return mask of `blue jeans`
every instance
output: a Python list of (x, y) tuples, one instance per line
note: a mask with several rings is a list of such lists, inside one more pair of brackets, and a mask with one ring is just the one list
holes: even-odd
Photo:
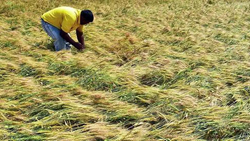
[(58, 51), (62, 50), (63, 49), (69, 50), (71, 48), (70, 43), (69, 43), (64, 39), (61, 37), (60, 33), (60, 29), (59, 29), (52, 25), (46, 22), (42, 19), (41, 18), (41, 23), (43, 28), (45, 31), (54, 41), (55, 50)]

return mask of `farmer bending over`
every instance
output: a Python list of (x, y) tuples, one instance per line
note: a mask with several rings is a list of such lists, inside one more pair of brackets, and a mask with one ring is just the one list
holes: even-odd
[[(93, 18), (93, 13), (89, 10), (82, 10), (76, 9), (69, 7), (60, 7), (53, 9), (45, 13), (41, 16), (41, 20), (42, 26), (43, 28), (46, 32), (54, 41), (55, 50), (58, 51), (65, 49), (67, 50), (70, 49), (70, 44), (77, 48), (79, 50), (83, 50), (85, 47), (84, 42), (84, 38), (82, 30), (83, 30), (83, 25), (85, 25), (91, 22), (93, 22), (94, 16)], [(69, 35), (69, 33), (74, 30), (76, 30), (76, 34), (77, 36), (78, 42), (74, 41)]]

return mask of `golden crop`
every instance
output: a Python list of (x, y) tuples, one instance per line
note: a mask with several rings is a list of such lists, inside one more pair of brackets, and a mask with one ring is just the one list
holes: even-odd
[[(34, 1), (30, 0), (0, 0), (0, 140), (25, 140), (36, 141), (47, 140), (70, 141), (162, 141), (227, 140), (250, 140), (250, 61), (249, 57), (250, 49), (250, 2), (246, 0), (109, 0), (59, 0), (55, 1), (47, 0)], [(87, 50), (78, 53), (77, 50), (54, 52), (52, 42), (43, 30), (40, 24), (40, 17), (44, 12), (59, 6), (70, 6), (81, 9), (91, 9), (95, 16), (95, 22), (83, 28)], [(72, 37), (76, 39), (75, 33), (71, 32)]]

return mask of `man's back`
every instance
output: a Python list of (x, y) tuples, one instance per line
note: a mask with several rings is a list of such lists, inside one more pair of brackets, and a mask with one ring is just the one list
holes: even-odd
[(82, 31), (82, 25), (80, 25), (80, 18), (81, 10), (76, 9), (69, 7), (59, 7), (54, 9), (53, 9), (47, 12), (42, 15), (42, 19), (46, 22), (47, 22), (52, 25), (58, 28), (58, 29), (62, 29), (64, 32), (69, 33), (69, 32), (78, 29), (76, 30)]

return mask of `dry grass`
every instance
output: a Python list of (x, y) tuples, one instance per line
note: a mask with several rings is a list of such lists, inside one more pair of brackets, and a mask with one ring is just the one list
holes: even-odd
[[(164, 141), (223, 140), (250, 140), (250, 103), (250, 61), (249, 57), (250, 49), (250, 17), (250, 3), (246, 0), (237, 1), (233, 0), (157, 0), (143, 0), (133, 1), (113, 0), (75, 1), (63, 0), (57, 1), (41, 0), (36, 2), (29, 0), (16, 1), (8, 0), (1, 0), (0, 5), (0, 125), (0, 140), (29, 140), (92, 141), (147, 141), (160, 140)], [(83, 52), (77, 52), (76, 50), (56, 52), (51, 51), (51, 41), (42, 29), (40, 23), (40, 15), (48, 10), (61, 5), (91, 9), (95, 15), (95, 21), (84, 29), (87, 49)], [(72, 37), (76, 38), (73, 32)]]

